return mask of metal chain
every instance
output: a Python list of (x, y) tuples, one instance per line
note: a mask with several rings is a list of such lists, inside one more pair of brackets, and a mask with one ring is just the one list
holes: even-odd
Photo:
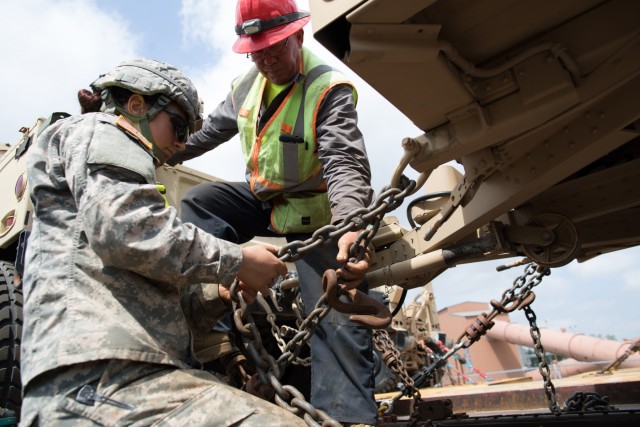
[(401, 353), (395, 344), (391, 339), (387, 330), (382, 329), (373, 331), (373, 341), (376, 348), (381, 354), (384, 362), (405, 385), (407, 387), (412, 389), (412, 395), (418, 392), (416, 388), (415, 390), (413, 378), (409, 375), (403, 362)]
[(510, 312), (514, 309), (507, 308), (509, 303), (514, 307), (523, 310), (530, 325), (530, 334), (534, 343), (534, 350), (539, 362), (538, 369), (544, 380), (544, 390), (548, 406), (551, 412), (557, 415), (561, 413), (560, 407), (557, 403), (555, 388), (551, 380), (551, 376), (549, 367), (546, 361), (545, 354), (541, 339), (541, 334), (536, 322), (536, 316), (530, 305), (533, 300), (534, 295), (532, 289), (540, 284), (544, 277), (550, 275), (551, 270), (547, 267), (540, 266), (533, 263), (526, 265), (524, 274), (516, 278), (512, 287), (503, 293), (502, 300), (500, 306)]
[[(528, 298), (530, 297), (533, 288), (539, 285), (544, 277), (550, 275), (550, 268), (539, 266), (534, 263), (530, 263), (525, 266), (525, 272), (514, 280), (512, 287), (503, 293), (501, 301), (501, 307), (507, 307), (509, 303), (513, 304), (517, 301), (520, 304), (515, 308), (522, 308), (519, 305)], [(528, 276), (533, 276), (528, 280)]]
[(542, 345), (540, 331), (536, 323), (536, 316), (530, 306), (525, 306), (523, 310), (530, 324), (530, 333), (534, 343), (534, 350), (539, 362), (538, 367), (544, 381), (544, 390), (548, 406), (551, 412), (557, 415), (561, 413), (561, 411), (556, 399), (555, 387), (551, 380), (551, 376), (549, 367), (546, 361), (544, 349)]
[(596, 411), (600, 412), (604, 412), (617, 410), (616, 407), (609, 405), (609, 396), (601, 396), (597, 393), (593, 392), (576, 392), (566, 400), (563, 412), (570, 413), (576, 413)]
[[(556, 415), (561, 412), (556, 401), (555, 387), (551, 381), (549, 368), (544, 357), (544, 351), (540, 337), (540, 332), (536, 324), (535, 312), (529, 307), (536, 295), (531, 291), (541, 283), (542, 279), (550, 274), (549, 268), (530, 263), (525, 268), (525, 273), (515, 279), (511, 288), (507, 289), (503, 294), (500, 303), (492, 299), (491, 304), (494, 308), (489, 314), (481, 313), (476, 319), (458, 339), (457, 343), (447, 353), (430, 365), (421, 369), (412, 379), (415, 386), (419, 387), (432, 377), (437, 369), (446, 365), (448, 359), (461, 349), (469, 347), (480, 339), (493, 325), (493, 320), (498, 314), (511, 312), (517, 309), (523, 309), (529, 321), (531, 334), (534, 341), (536, 353), (539, 360), (539, 368), (544, 380), (544, 388), (550, 410)], [(411, 388), (407, 388), (398, 395), (405, 395), (411, 392)], [(393, 402), (399, 397), (394, 397)]]
[[(266, 319), (270, 325), (271, 330), (271, 334), (274, 338), (278, 347), (283, 355), (287, 350), (287, 343), (284, 338), (286, 336), (293, 337), (297, 334), (298, 330), (288, 326), (284, 325), (280, 327), (276, 324), (276, 316), (271, 309), (266, 300), (260, 292), (256, 297), (256, 301), (266, 313)], [(303, 359), (296, 356), (290, 363), (300, 366), (310, 366), (310, 357)]]
[[(239, 332), (247, 339), (246, 350), (254, 364), (259, 383), (254, 387), (258, 388), (261, 384), (271, 386), (275, 392), (275, 401), (281, 407), (303, 418), (310, 427), (321, 426), (341, 426), (338, 422), (334, 420), (324, 412), (316, 408), (305, 400), (303, 395), (293, 386), (284, 385), (279, 381), (286, 365), (297, 357), (297, 353), (302, 346), (297, 344), (303, 340), (309, 340), (320, 320), (328, 314), (330, 307), (326, 305), (325, 309), (315, 309), (303, 323), (308, 329), (300, 332), (285, 346), (285, 350), (278, 360), (268, 353), (262, 344), (262, 339), (258, 330), (248, 309), (248, 305), (239, 291), (237, 280), (231, 287), (231, 294), (233, 298), (234, 306), (240, 306), (234, 312), (234, 321)], [(324, 303), (322, 297), (318, 304)], [(295, 346), (294, 350), (288, 349)]]
[[(271, 331), (283, 353), (277, 360), (265, 350), (263, 343), (236, 280), (230, 290), (232, 297), (235, 323), (238, 330), (247, 340), (246, 349), (255, 365), (259, 383), (273, 387), (276, 394), (275, 399), (277, 404), (295, 414), (303, 417), (309, 426), (320, 425), (315, 421), (322, 421), (322, 426), (340, 425), (326, 414), (305, 401), (301, 393), (291, 386), (282, 385), (279, 381), (286, 367), (294, 361), (302, 362), (298, 356), (302, 348), (308, 344), (319, 323), (331, 311), (326, 294), (319, 299), (311, 313), (300, 323), (298, 332), (285, 344), (281, 331), (275, 325), (275, 316), (263, 297), (260, 303), (267, 313), (267, 318), (272, 327)], [(345, 233), (362, 229), (356, 218), (361, 218), (362, 222), (369, 225), (358, 236), (350, 249), (351, 263), (361, 260), (375, 235), (385, 214), (399, 207), (406, 197), (412, 193), (416, 186), (415, 181), (410, 181), (404, 189), (390, 188), (382, 191), (380, 195), (370, 207), (356, 210), (346, 217), (338, 225), (327, 225), (315, 231), (310, 238), (304, 241), (292, 241), (278, 250), (278, 257), (284, 262), (297, 261), (314, 248), (339, 239)]]
[(618, 368), (626, 359), (634, 353), (640, 350), (640, 339), (637, 339), (624, 353), (613, 362), (609, 365), (600, 371), (599, 370), (599, 374), (609, 373), (613, 370)]
[(282, 261), (287, 262), (297, 261), (308, 252), (317, 247), (329, 242), (336, 241), (347, 232), (361, 230), (361, 221), (355, 219), (360, 218), (364, 224), (369, 224), (372, 228), (363, 230), (358, 237), (351, 249), (364, 251), (367, 245), (361, 245), (362, 241), (369, 244), (375, 235), (385, 214), (394, 210), (402, 204), (405, 198), (413, 192), (416, 186), (416, 181), (410, 181), (404, 189), (394, 188), (388, 188), (383, 190), (376, 200), (370, 207), (357, 209), (343, 219), (339, 224), (323, 226), (314, 232), (311, 237), (303, 241), (299, 240), (290, 242), (279, 249), (278, 255)]

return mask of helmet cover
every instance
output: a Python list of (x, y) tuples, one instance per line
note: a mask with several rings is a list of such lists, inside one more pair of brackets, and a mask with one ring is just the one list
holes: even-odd
[(190, 132), (194, 132), (202, 126), (202, 106), (195, 87), (189, 78), (176, 68), (166, 63), (149, 59), (140, 58), (123, 62), (112, 70), (102, 75), (90, 85), (94, 90), (102, 90), (115, 86), (123, 88), (144, 96), (164, 95), (179, 105), (188, 116)]

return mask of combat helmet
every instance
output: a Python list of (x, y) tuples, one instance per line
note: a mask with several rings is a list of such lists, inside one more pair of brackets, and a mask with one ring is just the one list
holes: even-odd
[[(139, 124), (143, 135), (154, 144), (154, 153), (163, 164), (166, 159), (160, 150), (156, 149), (149, 127), (149, 122), (163, 109), (171, 102), (176, 102), (187, 115), (190, 133), (200, 129), (202, 125), (202, 105), (194, 85), (181, 71), (169, 64), (155, 60), (140, 58), (126, 61), (121, 63), (112, 70), (102, 75), (90, 85), (93, 89), (101, 92), (105, 112), (124, 115), (130, 120)], [(120, 87), (144, 96), (157, 96), (156, 100), (145, 116), (141, 118), (132, 116), (112, 97), (109, 88)]]

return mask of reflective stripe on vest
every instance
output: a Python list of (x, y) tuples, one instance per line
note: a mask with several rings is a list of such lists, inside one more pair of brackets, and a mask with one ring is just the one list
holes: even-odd
[(327, 91), (338, 84), (352, 85), (342, 74), (325, 65), (307, 49), (302, 47), (303, 64), (300, 78), (293, 84), (285, 98), (259, 134), (256, 134), (259, 114), (266, 83), (266, 79), (254, 68), (234, 82), (232, 90), (234, 106), (238, 114), (237, 119), (240, 138), (247, 168), (250, 175), (248, 179), (252, 190), (258, 199), (267, 200), (285, 193), (312, 191), (326, 191), (326, 183), (322, 175), (322, 169), (317, 152), (316, 129), (315, 125), (318, 108)]

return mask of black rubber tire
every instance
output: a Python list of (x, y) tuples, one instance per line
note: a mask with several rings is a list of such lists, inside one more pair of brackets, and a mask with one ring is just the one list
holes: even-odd
[(374, 393), (385, 393), (397, 390), (397, 385), (399, 378), (383, 361), (380, 352), (376, 349), (374, 349), (374, 364), (375, 386)]
[(20, 349), (23, 320), (23, 296), (21, 284), (14, 285), (15, 269), (12, 263), (0, 261), (0, 385), (1, 389), (0, 398), (0, 407), (12, 410), (19, 416), (21, 401), (20, 356)]

